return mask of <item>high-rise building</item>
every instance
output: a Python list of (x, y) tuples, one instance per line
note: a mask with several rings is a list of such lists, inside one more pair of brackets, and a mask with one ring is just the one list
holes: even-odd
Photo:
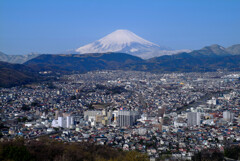
[(187, 114), (187, 121), (188, 119), (187, 124), (189, 126), (193, 126), (198, 125), (199, 126), (200, 125), (201, 117), (200, 113), (196, 112), (190, 112), (188, 113)]
[(223, 120), (230, 122), (232, 122), (234, 118), (234, 113), (232, 113), (229, 111), (224, 111), (223, 114)]
[(66, 119), (66, 128), (70, 128), (70, 126), (74, 124), (74, 118), (71, 116), (67, 116)]
[(117, 120), (118, 126), (122, 127), (133, 126), (136, 121), (139, 117), (139, 115), (137, 111), (127, 111), (122, 110), (118, 111), (118, 116)]
[(72, 116), (68, 116), (66, 117), (58, 117), (58, 119), (54, 119), (52, 122), (52, 127), (56, 127), (69, 128), (72, 126), (70, 125), (74, 125), (74, 117)]

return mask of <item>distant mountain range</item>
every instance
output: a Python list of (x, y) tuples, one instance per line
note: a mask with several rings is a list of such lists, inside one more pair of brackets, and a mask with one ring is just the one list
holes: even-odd
[[(73, 50), (62, 52), (60, 53), (63, 54), (79, 54), (100, 53), (115, 52), (122, 53), (126, 53), (131, 55), (140, 57), (144, 59), (147, 59), (159, 56), (176, 54), (182, 52), (188, 52), (192, 51), (187, 49), (179, 50), (172, 50), (168, 47), (160, 46), (144, 39), (138, 36), (132, 32), (127, 30), (117, 30), (100, 39), (91, 43)], [(0, 52), (0, 61), (2, 61), (12, 63), (17, 63), (22, 64), (29, 60), (34, 58), (40, 55), (41, 54), (36, 53), (32, 53), (25, 55), (9, 55), (5, 54), (2, 52)]]
[(240, 71), (240, 44), (225, 48), (218, 45), (209, 46), (188, 53), (184, 52), (172, 55), (166, 55), (145, 60), (139, 57), (124, 53), (111, 53), (113, 52), (105, 53), (83, 54), (61, 54), (55, 55), (47, 54), (41, 55), (29, 60), (23, 64), (12, 64), (4, 62), (0, 62), (0, 86), (8, 87), (16, 85), (19, 85), (35, 81), (40, 79), (40, 75), (37, 73), (44, 71), (52, 71), (53, 75), (55, 73), (69, 74), (74, 73), (83, 73), (96, 70), (130, 70), (154, 72), (158, 73), (167, 72), (205, 72), (221, 70), (236, 71)]
[(240, 45), (235, 45), (228, 48), (224, 48), (218, 45), (211, 45), (203, 48), (199, 50), (195, 50), (189, 53), (185, 53), (185, 52), (173, 55), (167, 55), (153, 58), (146, 60), (140, 58), (129, 54), (121, 53), (104, 53), (86, 54), (44, 55), (35, 58), (28, 61), (24, 64), (40, 71), (48, 70), (52, 71), (65, 73), (70, 72), (79, 72), (81, 73), (94, 70), (104, 70), (102, 69), (111, 70), (117, 69), (126, 70), (134, 70), (154, 72), (166, 72), (179, 71), (183, 72), (200, 71), (215, 71), (219, 69), (238, 70), (240, 69)]
[(208, 57), (223, 56), (240, 55), (240, 44), (234, 45), (227, 48), (225, 48), (219, 45), (215, 44), (214, 45), (208, 46), (205, 47), (199, 50), (195, 50), (189, 53), (191, 55), (197, 57), (202, 57), (206, 56)]
[[(222, 56), (239, 55), (239, 45), (234, 45), (230, 47), (226, 48), (218, 45), (214, 45), (205, 47), (199, 50), (192, 51), (188, 49), (176, 50), (171, 50), (171, 48), (157, 45), (138, 36), (132, 32), (128, 30), (117, 30), (100, 39), (84, 46), (78, 48), (74, 50), (63, 52), (60, 54), (71, 54), (69, 55), (78, 54), (104, 53), (124, 53), (139, 57), (146, 60), (151, 58), (168, 55), (175, 55), (181, 53), (191, 53), (191, 55), (195, 57), (199, 56), (201, 57), (205, 56), (209, 57), (214, 56)], [(7, 55), (1, 52), (0, 53), (0, 61), (3, 61), (11, 63), (17, 63), (22, 64), (40, 55), (41, 54), (35, 53), (31, 53), (27, 55)]]
[(5, 54), (2, 52), (0, 52), (0, 61), (12, 63), (16, 63), (21, 64), (27, 61), (40, 55), (41, 54), (35, 53), (31, 53), (27, 55), (9, 55)]

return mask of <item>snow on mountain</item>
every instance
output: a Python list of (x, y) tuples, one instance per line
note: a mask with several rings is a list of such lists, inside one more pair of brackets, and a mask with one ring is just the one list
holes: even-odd
[(177, 53), (176, 51), (172, 51), (165, 47), (162, 47), (144, 39), (138, 36), (132, 32), (127, 30), (117, 30), (100, 39), (94, 42), (81, 47), (75, 50), (75, 52), (82, 54), (89, 53), (96, 53), (117, 52), (121, 52), (126, 53), (146, 59), (158, 56), (167, 55), (169, 55)]

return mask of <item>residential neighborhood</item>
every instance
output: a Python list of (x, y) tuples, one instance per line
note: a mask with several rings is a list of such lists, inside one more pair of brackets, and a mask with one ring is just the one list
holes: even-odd
[(29, 85), (0, 89), (1, 129), (1, 141), (7, 140), (11, 140), (19, 136), (28, 139), (37, 139), (43, 136), (62, 142), (87, 142), (102, 145), (106, 145), (126, 151), (135, 150), (147, 154), (151, 160), (166, 157), (173, 159), (190, 160), (195, 154), (205, 149), (219, 150), (223, 152), (225, 147), (240, 144), (240, 73), (232, 72), (188, 73), (156, 74), (146, 72), (130, 71), (95, 71), (82, 74), (65, 75), (60, 77), (56, 81), (50, 82), (37, 83)]

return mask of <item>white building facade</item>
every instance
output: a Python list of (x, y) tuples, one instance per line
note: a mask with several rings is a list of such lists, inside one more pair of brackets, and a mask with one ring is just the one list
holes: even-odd
[(188, 119), (187, 124), (189, 126), (200, 126), (201, 120), (201, 114), (197, 112), (191, 112), (187, 113), (187, 121)]

